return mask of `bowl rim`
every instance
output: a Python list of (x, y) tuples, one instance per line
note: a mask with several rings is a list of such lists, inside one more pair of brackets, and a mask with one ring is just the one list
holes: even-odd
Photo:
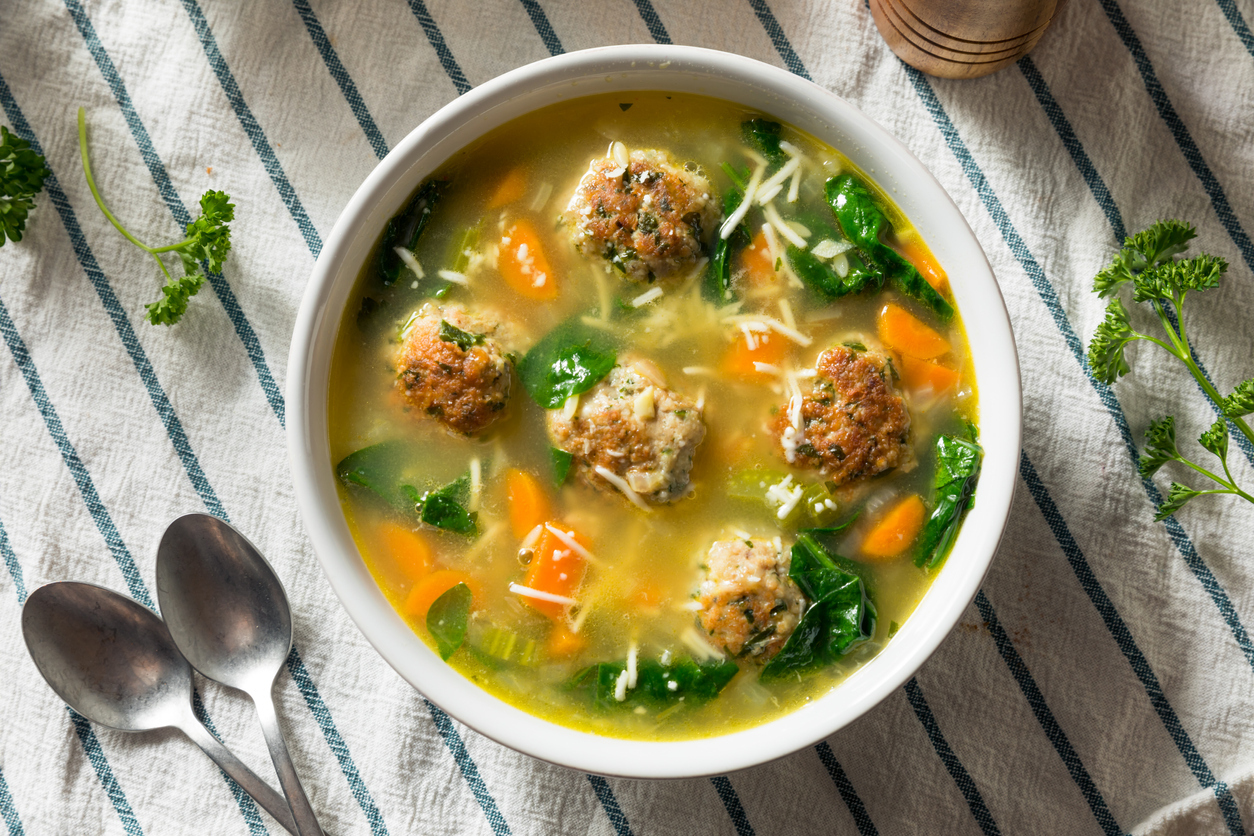
[[(593, 48), (544, 59), (498, 76), (445, 105), (408, 134), (371, 172), (346, 205), (325, 242), (304, 293), (294, 327), (286, 379), (288, 448), (296, 501), (322, 569), (345, 610), (377, 652), (416, 690), (457, 720), (505, 746), (552, 763), (600, 775), (637, 778), (687, 778), (723, 774), (778, 759), (820, 741), (857, 719), (910, 679), (950, 633), (978, 591), (1006, 527), (1015, 487), (1022, 428), (1022, 397), (1019, 365), (1007, 307), (990, 265), (971, 228), (943, 187), (906, 146), (850, 103), (807, 79), (741, 55), (688, 46), (640, 44)], [(327, 433), (329, 363), (346, 297), (380, 228), (424, 178), (472, 138), (546, 104), (610, 91), (651, 90), (694, 92), (735, 87), (742, 96), (711, 96), (743, 103), (745, 97), (772, 103), (748, 105), (790, 123), (839, 148), (888, 192), (929, 242), (941, 263), (964, 267), (951, 287), (965, 324), (979, 381), (996, 383), (996, 398), (980, 399), (981, 440), (986, 449), (978, 500), (966, 519), (950, 557), (899, 632), (872, 660), (823, 696), (774, 720), (714, 737), (661, 741), (626, 740), (573, 730), (525, 712), (489, 694), (442, 662), (388, 604), (358, 554), (338, 501)], [(548, 97), (546, 102), (517, 109), (534, 99)], [(850, 683), (866, 686), (851, 694)]]

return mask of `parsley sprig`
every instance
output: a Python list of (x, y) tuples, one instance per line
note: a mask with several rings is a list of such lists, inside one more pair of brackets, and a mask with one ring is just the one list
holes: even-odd
[[(125, 238), (154, 258), (166, 280), (159, 300), (146, 306), (148, 321), (153, 324), (171, 325), (179, 321), (186, 311), (190, 298), (198, 292), (205, 279), (202, 264), (211, 272), (220, 272), (230, 249), (230, 231), (227, 225), (234, 217), (234, 206), (225, 192), (209, 190), (200, 199), (202, 214), (186, 227), (186, 238), (176, 243), (153, 248), (140, 241), (123, 226), (106, 206), (94, 181), (88, 155), (85, 110), (78, 108), (78, 129), (81, 158), (86, 180), (97, 205), (105, 216)], [(185, 275), (173, 277), (161, 256), (170, 252), (176, 253), (182, 263)]]
[(1127, 309), (1118, 297), (1111, 299), (1103, 322), (1099, 325), (1090, 344), (1088, 358), (1095, 377), (1110, 385), (1130, 370), (1124, 351), (1132, 343), (1143, 340), (1158, 346), (1183, 363), (1201, 388), (1223, 413), (1199, 438), (1199, 444), (1221, 462), (1223, 475), (1183, 456), (1177, 447), (1174, 417), (1153, 421), (1146, 435), (1146, 448), (1137, 467), (1147, 479), (1169, 462), (1178, 462), (1215, 482), (1218, 488), (1198, 490), (1174, 481), (1155, 518), (1164, 520), (1198, 495), (1235, 494), (1254, 504), (1254, 496), (1237, 486), (1228, 464), (1229, 422), (1254, 444), (1254, 433), (1243, 417), (1254, 412), (1254, 378), (1241, 382), (1227, 398), (1221, 395), (1201, 371), (1193, 357), (1184, 325), (1184, 306), (1189, 293), (1216, 289), (1229, 264), (1222, 258), (1206, 254), (1177, 259), (1197, 233), (1192, 225), (1176, 220), (1164, 220), (1128, 238), (1114, 260), (1094, 277), (1094, 291), (1104, 298), (1115, 295), (1124, 284), (1132, 283), (1134, 303), (1148, 303), (1159, 319), (1165, 339), (1135, 331)]
[(4, 245), (6, 239), (20, 243), (29, 212), (34, 206), (33, 198), (41, 191), (45, 180), (51, 173), (46, 165), (45, 158), (32, 150), (28, 141), (13, 134), (4, 126), (0, 126), (0, 248)]

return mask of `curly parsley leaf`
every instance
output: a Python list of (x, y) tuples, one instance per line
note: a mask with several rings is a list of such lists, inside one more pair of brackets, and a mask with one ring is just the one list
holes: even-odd
[(1226, 421), (1221, 417), (1206, 431), (1198, 438), (1201, 446), (1222, 460), (1226, 459), (1228, 448), (1228, 431)]
[(1090, 344), (1088, 359), (1094, 374), (1099, 380), (1109, 385), (1128, 372), (1130, 368), (1124, 356), (1124, 351), (1128, 344), (1140, 337), (1131, 327), (1128, 311), (1120, 300), (1116, 298), (1109, 303), (1105, 319), (1098, 327)]
[(4, 245), (6, 238), (15, 242), (21, 241), (29, 212), (34, 208), (34, 197), (42, 190), (45, 179), (52, 173), (46, 165), (45, 158), (31, 149), (29, 141), (17, 136), (4, 127), (0, 125), (0, 246)]
[(1231, 419), (1237, 419), (1254, 412), (1254, 377), (1241, 382), (1235, 389), (1222, 403), (1222, 408), (1226, 416)]
[(1177, 482), (1172, 482), (1167, 499), (1161, 504), (1155, 517), (1155, 521), (1161, 521), (1179, 511), (1187, 502), (1203, 493)]
[(1124, 282), (1133, 281), (1138, 274), (1150, 267), (1167, 262), (1175, 255), (1187, 249), (1188, 243), (1197, 235), (1193, 225), (1176, 220), (1162, 220), (1147, 229), (1127, 237), (1122, 248), (1109, 265), (1098, 273), (1094, 281), (1094, 291), (1104, 298), (1112, 294)]
[[(165, 278), (160, 300), (146, 306), (148, 321), (155, 325), (171, 325), (179, 321), (186, 311), (191, 297), (197, 293), (205, 280), (204, 268), (213, 273), (221, 272), (231, 246), (229, 224), (234, 218), (234, 206), (225, 192), (209, 190), (200, 199), (201, 215), (185, 227), (186, 238), (176, 243), (158, 247), (149, 246), (140, 241), (125, 228), (106, 206), (94, 180), (88, 155), (85, 110), (78, 108), (78, 127), (80, 151), (85, 178), (97, 205), (108, 220), (130, 242), (153, 257)], [(185, 275), (173, 276), (162, 258), (163, 254), (172, 252), (179, 256)]]
[(1169, 461), (1177, 461), (1181, 459), (1176, 442), (1174, 418), (1169, 416), (1158, 421), (1152, 422), (1146, 434), (1146, 448), (1142, 453), (1137, 467), (1141, 475), (1148, 478)]
[(1202, 291), (1217, 288), (1220, 279), (1229, 265), (1225, 259), (1202, 253), (1192, 259), (1170, 262), (1149, 267), (1134, 278), (1133, 302), (1160, 301), (1176, 303), (1189, 291)]

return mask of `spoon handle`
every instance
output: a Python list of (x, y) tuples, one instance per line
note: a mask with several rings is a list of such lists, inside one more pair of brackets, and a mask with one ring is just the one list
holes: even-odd
[(198, 720), (194, 719), (180, 727), (213, 761), (285, 829), (296, 836), (301, 836), (287, 803), (271, 786), (258, 776), (210, 733)]
[(300, 836), (322, 836), (322, 832), (295, 769), (280, 729), (271, 689), (264, 689), (251, 695), (255, 704), (266, 741), (283, 790), (287, 798)]

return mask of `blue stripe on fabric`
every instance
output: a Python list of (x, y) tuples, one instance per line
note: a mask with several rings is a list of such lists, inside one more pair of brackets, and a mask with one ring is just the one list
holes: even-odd
[(1249, 53), (1254, 57), (1254, 35), (1232, 0), (1215, 0), (1239, 39)]
[(128, 836), (142, 836), (143, 831), (120, 784), (117, 780), (105, 755), (102, 747), (89, 722), (79, 714), (67, 706), (66, 708), (82, 747), (97, 776), (100, 783), (116, 812)]
[[(86, 241), (69, 201), (55, 174), (50, 173), (44, 187), (61, 218), (79, 262), (97, 293), (125, 348), (132, 361), (182, 464), (195, 490), (212, 512), (221, 515), (222, 509), (205, 476), (178, 417), (108, 280), (100, 268)], [(18, 134), (31, 143), (32, 150), (43, 156), (42, 147), (12, 95), (4, 79), (0, 76), (0, 102)], [(128, 586), (139, 580), (137, 574), (134, 581), (128, 577)]]
[(17, 809), (2, 770), (0, 770), (0, 816), (5, 822), (9, 836), (24, 836), (25, 832)]
[[(140, 119), (123, 81), (78, 0), (64, 0), (99, 69), (114, 95), (159, 192), (180, 228), (185, 229), (192, 219), (173, 185), (144, 125)], [(285, 406), (283, 397), (273, 377), (256, 334), (244, 313), (231, 287), (221, 275), (205, 269), (205, 273), (244, 347), (257, 375), (262, 389), (281, 424), (285, 423)]]
[[(1067, 317), (1055, 289), (1021, 237), (993, 189), (941, 105), (934, 91), (921, 72), (901, 63), (925, 107), (931, 115), (1012, 253), (1030, 279), (1048, 309), (1072, 354), (1118, 428), (1133, 467), (1139, 462), (1139, 454), (1126, 418), (1110, 387), (1095, 378), (1087, 363), (1082, 345)], [(1254, 669), (1254, 646), (1227, 593), (1198, 554), (1190, 538), (1174, 516), (1164, 521), (1167, 532), (1189, 568), (1217, 608), (1250, 666)], [(1142, 486), (1155, 508), (1161, 506), (1164, 497), (1150, 478), (1141, 478)]]
[(650, 0), (635, 0), (635, 4), (643, 21), (654, 40), (660, 44), (669, 44), (673, 43), (665, 27), (653, 6)]
[(1101, 177), (1040, 73), (1029, 56), (1025, 56), (1016, 63), (1039, 103), (1092, 193), (1094, 198), (1106, 216), (1117, 242), (1122, 244), (1127, 235), (1122, 216), (1107, 186)]
[(463, 741), (453, 725), (450, 717), (444, 712), (424, 697), (423, 701), (428, 709), (433, 721), (462, 772), (464, 777), (483, 810), (496, 836), (506, 836), (512, 832), (497, 807)]
[(913, 677), (903, 686), (908, 699), (936, 752), (965, 799), (972, 814), (985, 836), (997, 836), (1000, 832), (972, 778), (946, 740), (917, 682), (917, 678)]
[(310, 36), (324, 61), (331, 76), (337, 83), (377, 157), (382, 160), (388, 153), (388, 146), (381, 133), (365, 105), (357, 88), (346, 70), (307, 0), (293, 0), (294, 5)]
[(588, 774), (587, 778), (615, 830), (616, 836), (633, 836), (632, 830), (627, 819), (606, 779), (600, 776)]
[(808, 81), (812, 79), (765, 0), (747, 0), (776, 49), (788, 70)]
[[(131, 836), (142, 836), (142, 830), (126, 797), (90, 724), (80, 714), (65, 706), (85, 754), (122, 824), (124, 831)], [(19, 606), (24, 606), (28, 596), (20, 564), (12, 548), (2, 521), (0, 521), (0, 553), (13, 580)], [(11, 836), (21, 836), (24, 831), (10, 792), (0, 771), (0, 812)], [(0, 331), (12, 351), (15, 341), (24, 352), (25, 348), (13, 325), (6, 307), (0, 299)]]
[[(59, 417), (49, 399), (27, 349), (16, 329), (2, 298), (0, 298), (0, 332), (24, 380), (52, 438), (75, 482), (92, 518), (103, 537), (122, 574), (131, 597), (152, 608), (153, 603), (129, 552), (107, 512), (81, 459), (67, 437)], [(0, 94), (8, 91), (0, 87)], [(45, 187), (53, 179), (49, 177)]]
[(847, 775), (835, 757), (828, 743), (825, 741), (818, 744), (815, 749), (821, 762), (824, 766), (849, 810), (861, 836), (878, 836), (878, 832), (865, 807)]
[(981, 588), (975, 599), (976, 606), (1000, 653), (1042, 728), (1086, 800), (1098, 824), (1108, 836), (1118, 836), (1122, 833), (1106, 802), (1046, 702), (1043, 695), (998, 619), (992, 605)]
[(1157, 76), (1148, 55), (1115, 0), (1100, 0), (1103, 9), (1123, 43), (1131, 54), (1141, 76), (1147, 92), (1177, 143), (1183, 155), (1205, 190), (1219, 219), (1242, 255), (1249, 269), (1254, 270), (1254, 246), (1235, 214), (1222, 187), (1208, 165), (1186, 126), (1175, 110)]
[[(219, 768), (219, 772), (236, 801), (250, 833), (254, 836), (268, 836), (269, 832), (262, 818), (258, 807), (253, 800), (233, 778)], [(222, 738), (204, 704), (199, 688), (193, 687), (192, 705), (194, 714), (213, 736), (222, 742)]]
[(459, 95), (469, 91), (471, 86), (446, 43), (441, 31), (422, 0), (408, 0), (411, 10), (419, 22), (445, 71), (454, 85)]
[(1243, 832), (1235, 801), (1225, 785), (1216, 782), (1213, 774), (1182, 725), (1143, 653), (1137, 645), (1128, 627), (1105, 592), (1026, 453), (1021, 451), (1020, 474), (1073, 570), (1074, 574), (1141, 683), (1153, 707), (1186, 763), (1202, 787), (1212, 788), (1234, 836)]
[(724, 776), (710, 778), (716, 791), (736, 829), (738, 836), (755, 836), (755, 831), (749, 821), (738, 796), (729, 779)]
[[(1122, 216), (1106, 185), (1098, 173), (1050, 90), (1029, 56), (1024, 56), (1017, 63), (1034, 94), (1069, 153), (1098, 204), (1105, 214), (1118, 244), (1122, 244), (1127, 235)], [(1245, 454), (1248, 461), (1254, 466), (1254, 445), (1230, 423), (1230, 435)], [(1189, 346), (1190, 354), (1205, 379), (1213, 386), (1214, 382), (1190, 340)], [(1195, 381), (1195, 385), (1210, 405), (1217, 417), (1224, 417), (1222, 409)], [(1169, 308), (1164, 311), (1174, 328), (1178, 328), (1175, 311)]]
[(534, 26), (542, 41), (552, 56), (561, 54), (565, 51), (552, 27), (544, 11), (536, 0), (520, 0), (532, 21)]
[(205, 52), (207, 59), (240, 123), (305, 241), (315, 260), (321, 252), (322, 241), (285, 173), (262, 128), (245, 101), (234, 76), (220, 51), (215, 38), (200, 7), (195, 0), (181, 0)]

